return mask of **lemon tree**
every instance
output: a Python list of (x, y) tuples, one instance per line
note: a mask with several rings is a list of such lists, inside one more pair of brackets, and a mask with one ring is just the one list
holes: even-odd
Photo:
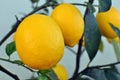
[[(20, 19), (16, 16), (16, 23), (12, 25), (12, 29), (3, 38), (0, 42), (0, 49), (5, 40), (14, 33), (13, 37), (13, 41), (12, 41), (6, 45), (5, 50), (8, 57), (9, 58), (5, 58), (1, 56), (0, 55), (0, 60), (19, 65), (32, 72), (33, 76), (26, 80), (92, 80), (90, 79), (99, 80), (120, 80), (120, 74), (116, 68), (116, 64), (120, 63), (120, 49), (119, 45), (120, 31), (120, 13), (118, 9), (112, 5), (112, 0), (98, 0), (98, 5), (94, 4), (95, 0), (88, 0), (88, 2), (80, 3), (82, 2), (74, 3), (70, 3), (72, 2), (65, 3), (64, 1), (60, 0), (45, 0), (43, 4), (44, 5), (39, 4), (40, 0), (30, 0), (31, 4), (32, 11)], [(98, 52), (99, 48), (104, 52), (104, 44), (102, 42), (102, 37), (106, 37), (108, 39), (112, 40), (113, 49), (115, 52), (117, 62), (103, 65), (91, 65), (91, 62), (96, 59), (95, 58)], [(66, 54), (66, 51), (64, 52), (65, 47), (73, 53), (75, 54), (75, 63), (71, 63), (74, 67), (73, 66), (74, 71), (72, 76), (69, 75), (68, 70), (70, 73), (69, 68), (67, 70), (63, 65), (59, 64), (59, 61), (63, 59), (64, 53)], [(20, 78), (19, 77), (19, 76), (8, 69), (4, 68), (4, 64), (3, 66), (1, 62), (0, 67), (0, 71), (5, 73), (15, 80), (24, 80)], [(81, 66), (82, 59), (81, 58), (84, 51), (87, 53), (87, 56), (89, 60), (84, 69)], [(15, 50), (18, 55), (20, 59), (12, 59), (11, 55), (14, 55)], [(73, 50), (73, 49), (75, 45), (79, 45), (75, 47), (78, 47), (76, 51)], [(67, 61), (71, 61), (70, 57), (69, 59), (68, 57)], [(85, 9), (81, 11), (82, 6)], [(65, 63), (68, 65), (69, 67), (69, 63)], [(67, 53), (70, 55), (72, 54)], [(27, 78), (26, 76), (25, 79)]]

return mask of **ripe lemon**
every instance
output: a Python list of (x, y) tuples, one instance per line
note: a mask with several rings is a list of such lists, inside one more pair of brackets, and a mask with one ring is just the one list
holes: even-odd
[(111, 23), (116, 26), (116, 27), (120, 29), (120, 14), (118, 10), (114, 7), (111, 7), (110, 10), (109, 10), (105, 12), (101, 12), (96, 15), (96, 19), (98, 23), (99, 27), (100, 30), (103, 35), (108, 38), (114, 38), (118, 36), (116, 34), (109, 24), (110, 23)]
[(34, 14), (29, 16), (22, 21), (18, 27), (18, 28), (15, 34), (15, 38), (16, 48), (19, 55), (24, 64), (25, 64), (30, 67), (34, 69), (46, 69), (50, 68), (54, 66), (59, 62), (63, 55), (64, 51), (64, 41), (61, 30), (60, 29), (57, 24), (56, 24), (54, 20), (47, 16), (39, 14)]
[(66, 45), (71, 46), (71, 47), (77, 44), (81, 38), (83, 34), (84, 30), (84, 23), (81, 13), (74, 5), (66, 3), (63, 3), (59, 5), (55, 7), (56, 8), (52, 11), (51, 16), (56, 22), (59, 26), (63, 34), (64, 40)]
[(53, 69), (57, 76), (59, 80), (68, 80), (68, 73), (66, 69), (63, 65), (59, 64), (58, 64), (54, 67), (53, 68)]

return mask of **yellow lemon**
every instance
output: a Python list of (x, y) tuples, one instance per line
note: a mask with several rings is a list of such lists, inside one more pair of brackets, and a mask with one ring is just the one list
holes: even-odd
[(99, 27), (100, 30), (103, 35), (108, 38), (114, 38), (118, 36), (116, 34), (109, 24), (110, 23), (111, 23), (116, 26), (116, 27), (120, 29), (120, 14), (118, 10), (114, 7), (111, 7), (110, 10), (109, 10), (105, 12), (101, 12), (96, 15), (96, 17)]
[(18, 28), (15, 34), (15, 38), (16, 48), (19, 55), (24, 64), (25, 64), (30, 67), (34, 69), (46, 69), (50, 68), (54, 66), (59, 62), (63, 55), (64, 51), (64, 41), (61, 30), (60, 29), (57, 24), (56, 24), (54, 20), (47, 16), (39, 14), (34, 14), (29, 16), (22, 21), (18, 27)]
[(53, 69), (57, 76), (59, 80), (68, 80), (68, 73), (66, 69), (63, 65), (59, 64), (58, 64), (54, 67), (53, 68)]
[(72, 47), (73, 46), (77, 44), (81, 38), (83, 34), (84, 30), (84, 23), (81, 13), (74, 5), (66, 3), (63, 3), (59, 5), (55, 7), (56, 8), (52, 11), (51, 16), (56, 22), (59, 26), (62, 32), (64, 38), (65, 44)]

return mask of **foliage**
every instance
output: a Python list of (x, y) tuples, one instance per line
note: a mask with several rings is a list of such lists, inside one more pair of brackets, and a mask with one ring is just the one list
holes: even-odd
[[(94, 0), (89, 0), (89, 2), (83, 4), (77, 3), (73, 3), (73, 4), (78, 6), (82, 6), (86, 7), (86, 10), (84, 16), (85, 25), (85, 29), (83, 37), (85, 38), (85, 50), (86, 50), (89, 57), (90, 61), (86, 67), (85, 69), (80, 72), (78, 72), (80, 67), (78, 66), (80, 65), (76, 65), (76, 67), (78, 69), (74, 69), (77, 70), (74, 75), (69, 79), (67, 80), (120, 80), (120, 74), (116, 69), (115, 65), (119, 63), (120, 59), (120, 47), (118, 42), (117, 44), (114, 40), (112, 41), (115, 52), (115, 53), (117, 57), (118, 62), (109, 64), (93, 66), (88, 66), (95, 57), (98, 52), (99, 48), (102, 51), (104, 47), (104, 46), (101, 40), (102, 35), (101, 34), (99, 30), (97, 22), (95, 18), (94, 12), (96, 12), (95, 8), (96, 6), (96, 5), (93, 5)], [(14, 64), (16, 64), (25, 68), (29, 70), (34, 73), (36, 73), (39, 75), (36, 77), (32, 76), (34, 77), (25, 80), (58, 80), (57, 76), (52, 69), (46, 70), (39, 70), (37, 71), (27, 67), (22, 61), (18, 60), (16, 60), (12, 61), (10, 57), (16, 50), (15, 42), (13, 41), (11, 41), (11, 42), (7, 44), (5, 49), (6, 51), (6, 53), (9, 58), (9, 59), (0, 58), (0, 60), (8, 62)], [(57, 0), (45, 0), (45, 3), (39, 7), (38, 4), (40, 0), (30, 0), (30, 3), (31, 1), (33, 11), (29, 13), (20, 20), (17, 19), (17, 22), (13, 25), (13, 29), (9, 32), (8, 33), (0, 42), (0, 47), (4, 42), (10, 35), (14, 33), (18, 26), (21, 21), (26, 17), (37, 12), (41, 14), (49, 15), (50, 10), (47, 8), (50, 7), (53, 9), (54, 9), (54, 7), (62, 2), (63, 1)], [(112, 2), (111, 0), (98, 0), (99, 2), (99, 6), (98, 4), (97, 7), (99, 10), (98, 12), (105, 12), (109, 10), (111, 6)], [(76, 55), (76, 64), (79, 64), (82, 52), (82, 38), (79, 42), (78, 46), (79, 48), (77, 49), (79, 49)], [(5, 73), (10, 76), (16, 80), (20, 80), (18, 76), (13, 74), (13, 73), (7, 70), (1, 65), (0, 66), (0, 71), (4, 72)], [(111, 23), (110, 24), (111, 26), (114, 31), (115, 31), (119, 38), (120, 38), (120, 30), (117, 28)], [(69, 48), (70, 51), (74, 53), (76, 52)]]

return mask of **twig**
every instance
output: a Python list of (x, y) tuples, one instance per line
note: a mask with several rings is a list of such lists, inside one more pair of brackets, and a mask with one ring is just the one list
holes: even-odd
[(76, 58), (76, 67), (72, 78), (70, 79), (74, 80), (78, 79), (77, 78), (80, 66), (80, 58), (82, 54), (81, 50), (82, 48), (82, 42), (83, 38), (82, 40), (83, 36), (82, 36), (81, 40), (79, 42), (78, 50)]
[(23, 64), (20, 65), (20, 64), (10, 60), (6, 59), (0, 58), (1, 61), (5, 61), (10, 63), (19, 65), (27, 69), (32, 72), (36, 72), (35, 71), (27, 67)]
[(4, 72), (5, 73), (11, 77), (16, 80), (20, 80), (17, 75), (14, 74), (10, 72), (6, 69), (0, 65), (0, 71)]

